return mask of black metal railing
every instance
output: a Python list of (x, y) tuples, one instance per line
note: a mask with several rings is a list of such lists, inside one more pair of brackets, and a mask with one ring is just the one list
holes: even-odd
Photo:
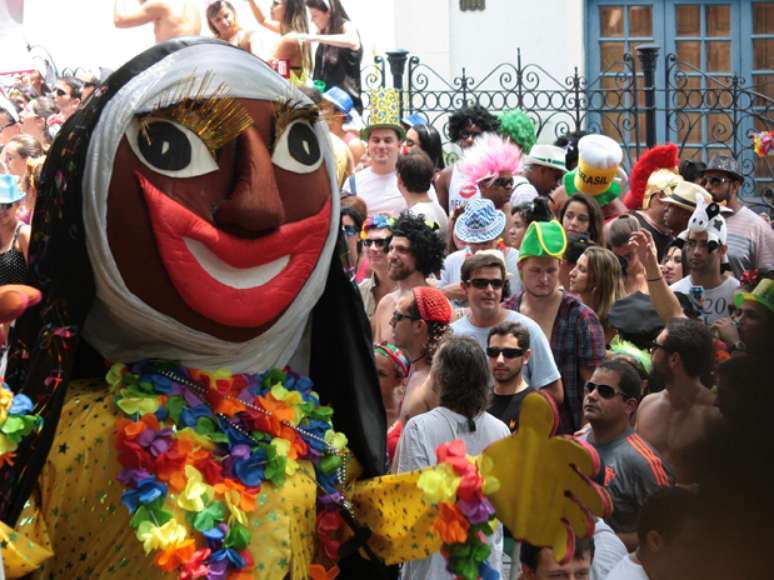
[[(575, 68), (570, 75), (560, 79), (539, 65), (523, 62), (521, 52), (517, 50), (515, 63), (500, 63), (477, 81), (463, 67), (460, 75), (448, 79), (416, 57), (402, 50), (389, 52), (374, 63), (377, 72), (364, 82), (364, 94), (374, 88), (387, 86), (385, 60), (389, 66), (394, 87), (402, 92), (401, 112), (420, 113), (441, 132), (447, 143), (447, 153), (453, 157), (457, 152), (448, 142), (448, 115), (466, 104), (477, 103), (493, 112), (519, 108), (533, 119), (539, 139), (550, 142), (564, 133), (581, 130), (607, 134), (622, 144), (625, 154), (624, 165), (628, 170), (645, 148), (667, 140), (678, 144), (682, 158), (707, 159), (717, 153), (733, 155), (739, 162), (746, 179), (742, 194), (753, 202), (764, 202), (771, 209), (774, 196), (774, 158), (756, 158), (752, 145), (752, 132), (774, 129), (774, 101), (761, 86), (749, 87), (743, 77), (710, 75), (681, 62), (671, 52), (660, 59), (658, 45), (640, 45), (635, 54), (625, 53), (621, 61), (612, 64), (594, 79), (588, 79)], [(663, 77), (656, 76), (660, 64), (663, 68)]]

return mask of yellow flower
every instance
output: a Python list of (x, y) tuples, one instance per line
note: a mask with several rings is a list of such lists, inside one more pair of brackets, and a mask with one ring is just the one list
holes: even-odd
[(286, 461), (286, 465), (285, 472), (287, 476), (291, 476), (295, 474), (298, 470), (300, 466), (296, 460), (288, 458)]
[(8, 414), (13, 402), (13, 393), (9, 390), (0, 386), (0, 426), (4, 423), (7, 418)]
[(4, 435), (4, 434), (0, 433), (0, 456), (4, 455), (7, 453), (15, 451), (18, 445)]
[(423, 491), (427, 499), (433, 504), (443, 502), (454, 503), (456, 500), (456, 492), (461, 480), (461, 478), (455, 474), (452, 467), (446, 463), (422, 472), (417, 482), (417, 486)]
[(271, 444), (274, 448), (278, 456), (287, 457), (290, 449), (291, 445), (290, 441), (282, 438), (272, 438)]
[(187, 535), (186, 528), (174, 519), (171, 519), (161, 526), (157, 526), (149, 521), (144, 521), (138, 526), (136, 534), (138, 539), (143, 543), (144, 549), (147, 555), (152, 551), (158, 549), (164, 549), (181, 544), (185, 540)]
[(239, 491), (231, 489), (224, 492), (224, 497), (226, 505), (232, 517), (232, 520), (236, 520), (241, 526), (248, 526), (247, 516), (240, 506), (241, 502), (241, 496)]
[(127, 368), (125, 364), (121, 363), (115, 363), (110, 369), (106, 376), (106, 379), (112, 390), (117, 389), (122, 385), (124, 372)]
[(159, 398), (154, 396), (142, 397), (129, 397), (125, 396), (128, 391), (124, 389), (121, 392), (122, 397), (116, 403), (121, 410), (128, 415), (138, 414), (141, 416), (150, 413), (154, 413), (158, 410), (160, 405)]
[(491, 474), (494, 468), (494, 462), (491, 457), (484, 455), (480, 455), (475, 458), (479, 473), (483, 480), (482, 489), (485, 495), (489, 495), (498, 491), (500, 487), (500, 482), (495, 476)]
[(324, 438), (325, 442), (333, 447), (337, 450), (342, 450), (347, 446), (348, 442), (347, 437), (343, 433), (332, 431), (334, 430), (330, 429), (325, 433)]
[(194, 466), (188, 465), (185, 468), (185, 473), (187, 480), (186, 486), (179, 496), (177, 502), (179, 506), (186, 511), (197, 512), (202, 511), (205, 507), (205, 495), (210, 498), (214, 497), (214, 491), (211, 486), (204, 483), (201, 473)]

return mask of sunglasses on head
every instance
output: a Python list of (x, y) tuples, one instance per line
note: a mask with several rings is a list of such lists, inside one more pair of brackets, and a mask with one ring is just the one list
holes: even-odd
[(372, 246), (383, 249), (387, 249), (392, 238), (386, 238), (384, 239), (367, 239), (363, 240), (363, 245), (367, 248)]
[(503, 289), (504, 284), (504, 280), (499, 279), (472, 278), (468, 283), (472, 286), (477, 289), (484, 289), (490, 286), (495, 290)]
[(402, 313), (397, 310), (393, 312), (392, 319), (393, 322), (397, 323), (405, 319), (413, 321), (417, 321), (421, 318)]
[(617, 394), (624, 398), (628, 398), (623, 392), (616, 390), (613, 386), (602, 384), (597, 384), (590, 381), (585, 384), (585, 390), (586, 394), (590, 394), (596, 390), (602, 399), (613, 399)]
[(56, 95), (61, 96), (67, 96), (68, 94), (66, 91), (60, 88), (56, 88), (55, 91)]
[(520, 357), (524, 354), (524, 349), (518, 348), (507, 348), (489, 347), (485, 350), (489, 358), (497, 358), (501, 353), (505, 359), (512, 359)]

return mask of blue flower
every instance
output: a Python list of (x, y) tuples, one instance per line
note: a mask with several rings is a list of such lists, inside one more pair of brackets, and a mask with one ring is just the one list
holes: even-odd
[(216, 551), (211, 556), (211, 560), (214, 562), (227, 561), (232, 568), (241, 569), (245, 567), (245, 562), (241, 555), (234, 549), (229, 548)]
[(260, 485), (264, 478), (264, 469), (266, 462), (266, 453), (264, 449), (259, 448), (254, 450), (250, 457), (243, 459), (239, 459), (234, 462), (233, 470), (236, 476), (241, 480), (243, 484), (249, 487), (256, 487)]
[(127, 489), (122, 495), (121, 501), (126, 507), (130, 513), (134, 513), (138, 508), (140, 504), (146, 505), (151, 503), (167, 494), (167, 486), (154, 478), (156, 477), (150, 477), (139, 481), (134, 489)]
[(212, 417), (212, 413), (207, 405), (202, 404), (191, 407), (187, 407), (182, 410), (180, 418), (180, 424), (184, 427), (195, 427), (198, 419), (202, 417)]
[(217, 526), (202, 532), (202, 533), (208, 540), (215, 541), (222, 541), (225, 537), (225, 532), (219, 527)]
[(479, 577), (483, 580), (500, 580), (500, 574), (493, 568), (489, 565), (487, 561), (482, 561), (484, 562), (479, 563), (479, 570), (478, 568)]
[(26, 395), (22, 394), (16, 394), (13, 399), (12, 404), (9, 410), (9, 414), (14, 415), (25, 415), (31, 412), (33, 408), (32, 402)]
[(229, 442), (229, 447), (232, 448), (237, 445), (246, 445), (251, 447), (254, 445), (254, 441), (250, 438), (244, 435), (232, 426), (230, 422), (216, 416), (216, 420), (220, 429), (227, 435)]
[[(315, 435), (320, 438), (324, 438), (326, 432), (331, 429), (330, 423), (318, 420), (310, 420), (301, 425), (303, 431)], [(326, 445), (324, 441), (321, 441), (316, 438), (308, 437), (304, 437), (304, 441), (313, 449), (321, 453), (326, 449)]]

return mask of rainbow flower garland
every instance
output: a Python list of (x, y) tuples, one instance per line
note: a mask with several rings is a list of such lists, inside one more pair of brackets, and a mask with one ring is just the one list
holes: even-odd
[(494, 531), (496, 524), (494, 509), (486, 495), (499, 489), (499, 482), (493, 475), (487, 475), (491, 470), (491, 460), (483, 456), (473, 457), (467, 455), (463, 441), (455, 440), (441, 445), (436, 449), (437, 465), (420, 476), (417, 485), (424, 493), (426, 498), (438, 507), (438, 514), (433, 525), (434, 531), (439, 534), (443, 541), (442, 553), (447, 560), (447, 570), (458, 578), (469, 580), (496, 580), (500, 574), (486, 562), (492, 550), (486, 540)]
[[(325, 556), (337, 561), (343, 520), (339, 510), (343, 497), (336, 487), (346, 477), (347, 437), (332, 430), (332, 408), (321, 406), (310, 379), (290, 372), (272, 369), (256, 375), (236, 374), (223, 370), (211, 373), (187, 369), (167, 361), (144, 361), (128, 366), (116, 363), (106, 376), (116, 405), (125, 416), (117, 419), (115, 442), (123, 469), (118, 478), (126, 487), (121, 500), (132, 515), (129, 522), (148, 554), (156, 550), (155, 565), (165, 572), (178, 572), (180, 578), (223, 578), (251, 570), (253, 563), (248, 549), (251, 539), (247, 514), (256, 510), (256, 499), (263, 483), (279, 486), (299, 469), (299, 461), (310, 461), (314, 466), (318, 491), (317, 529)], [(183, 522), (172, 514), (175, 505), (187, 514)]]
[(7, 464), (12, 465), (15, 452), (20, 442), (34, 431), (39, 430), (43, 424), (42, 417), (30, 413), (33, 408), (32, 402), (26, 395), (13, 393), (5, 382), (0, 378), (1, 385), (0, 390), (0, 468)]

